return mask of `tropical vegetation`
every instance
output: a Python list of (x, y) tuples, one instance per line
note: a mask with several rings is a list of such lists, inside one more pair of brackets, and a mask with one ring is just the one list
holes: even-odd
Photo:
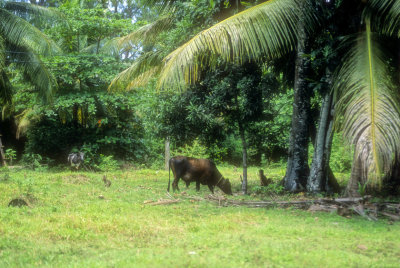
[[(330, 107), (335, 106), (335, 118), (347, 139), (355, 146), (352, 175), (349, 185), (349, 192), (355, 192), (354, 184), (367, 184), (372, 188), (379, 188), (383, 180), (399, 180), (392, 174), (397, 161), (399, 138), (399, 103), (396, 93), (397, 53), (391, 53), (390, 46), (396, 44), (398, 35), (398, 1), (319, 1), (271, 0), (247, 9), (199, 33), (188, 42), (182, 45), (164, 58), (158, 83), (159, 87), (182, 87), (186, 84), (193, 84), (202, 79), (201, 73), (205, 66), (215, 67), (219, 59), (229, 62), (241, 63), (253, 60), (267, 64), (288, 54), (295, 53), (294, 66), (294, 95), (292, 125), (287, 172), (285, 178), (286, 190), (295, 191), (307, 189), (312, 192), (336, 187), (330, 175), (329, 161), (332, 126), (328, 125), (333, 116), (325, 116), (321, 113), (315, 151), (313, 164), (310, 172), (307, 165), (309, 134), (311, 90), (318, 91), (308, 81), (317, 50), (323, 50), (325, 62), (319, 63), (319, 78), (326, 80), (318, 86), (328, 88), (319, 92), (325, 100), (321, 111), (327, 110), (326, 114), (332, 113)], [(385, 42), (386, 50), (381, 42)], [(346, 17), (342, 14), (353, 15)]]
[[(294, 266), (298, 267), (397, 266), (400, 260), (398, 195), (400, 191), (399, 129), (400, 125), (399, 73), (400, 0), (248, 0), (100, 0), (0, 0), (0, 193), (0, 267), (48, 266), (223, 267)], [(227, 196), (218, 190), (213, 194), (203, 185), (198, 192), (193, 185), (181, 186), (181, 192), (166, 192), (168, 183), (168, 159), (177, 155), (212, 159), (223, 176), (231, 181), (233, 195)], [(82, 154), (84, 163), (74, 163)], [(345, 199), (353, 205), (341, 206)], [(303, 204), (309, 211), (297, 209)], [(258, 208), (244, 207), (251, 203)]]
[[(65, 163), (67, 153), (81, 151), (86, 153), (86, 165), (94, 171), (99, 164), (98, 155), (111, 156), (119, 161), (132, 162), (136, 165), (161, 166), (164, 156), (164, 143), (171, 142), (176, 153), (186, 151), (197, 143), (204, 147), (203, 157), (209, 157), (218, 162), (229, 162), (243, 166), (243, 192), (246, 192), (247, 165), (288, 160), (283, 182), (287, 191), (336, 192), (341, 190), (334, 175), (337, 159), (331, 158), (343, 145), (332, 144), (335, 135), (344, 135), (349, 142), (348, 152), (354, 152), (351, 174), (347, 190), (348, 194), (357, 194), (358, 185), (367, 185), (369, 191), (396, 191), (398, 183), (396, 172), (398, 164), (398, 98), (396, 92), (398, 67), (395, 49), (398, 33), (397, 1), (321, 1), (275, 0), (261, 2), (197, 1), (144, 1), (140, 2), (74, 1), (42, 1), (34, 5), (23, 2), (1, 2), (1, 52), (3, 130), (9, 149), (15, 149), (19, 160), (37, 159), (51, 166)], [(347, 155), (339, 166), (350, 168)]]

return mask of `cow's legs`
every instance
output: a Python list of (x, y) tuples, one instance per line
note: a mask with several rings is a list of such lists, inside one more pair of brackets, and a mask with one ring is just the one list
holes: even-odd
[(179, 180), (180, 178), (178, 176), (174, 176), (174, 180), (172, 184), (173, 191), (175, 192), (175, 190), (176, 190), (180, 191), (178, 186)]
[(213, 195), (214, 193), (214, 185), (210, 184), (208, 184), (208, 186), (210, 190), (212, 193)]
[(197, 192), (200, 191), (200, 182), (198, 181), (196, 181), (196, 190)]

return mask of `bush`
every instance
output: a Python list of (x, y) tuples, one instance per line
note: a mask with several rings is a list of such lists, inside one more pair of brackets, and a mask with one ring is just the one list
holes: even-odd
[(96, 167), (102, 171), (114, 171), (118, 169), (119, 169), (119, 165), (117, 161), (114, 159), (112, 155), (107, 156), (100, 154), (99, 160), (99, 164)]
[(282, 184), (278, 183), (272, 183), (266, 186), (253, 186), (251, 190), (257, 194), (272, 195), (280, 195), (284, 193), (284, 187)]
[(44, 114), (39, 121), (34, 122), (27, 133), (27, 140), (25, 152), (29, 154), (36, 154), (53, 159), (58, 163), (67, 163), (67, 155), (73, 151), (80, 151), (84, 152), (87, 159), (85, 162), (89, 167), (98, 164), (94, 160), (100, 153), (104, 155), (112, 155), (117, 159), (132, 161), (144, 161), (147, 152), (143, 140), (143, 126), (141, 121), (133, 109), (134, 105), (130, 100), (128, 96), (117, 95), (113, 96), (103, 93), (92, 94), (86, 93), (81, 96), (73, 95), (60, 97), (54, 107), (47, 107)]
[(38, 171), (47, 170), (49, 166), (50, 165), (51, 165), (53, 161), (49, 158), (47, 157), (43, 157), (39, 154), (31, 153), (27, 153), (23, 155), (21, 161), (24, 166), (30, 169)]
[(171, 151), (172, 156), (180, 155), (192, 157), (197, 158), (209, 158), (209, 154), (207, 153), (207, 149), (205, 146), (201, 145), (198, 139), (195, 139), (191, 145), (189, 144), (182, 147), (180, 147), (176, 149)]
[(350, 145), (345, 145), (343, 138), (341, 133), (339, 133), (334, 135), (332, 146), (330, 161), (330, 166), (332, 170), (332, 171), (337, 172), (343, 173), (344, 172), (348, 172), (351, 170), (353, 158), (353, 151), (354, 151)]

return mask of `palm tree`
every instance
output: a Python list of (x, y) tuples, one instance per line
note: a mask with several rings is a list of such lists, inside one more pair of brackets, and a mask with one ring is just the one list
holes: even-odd
[[(318, 16), (318, 12), (313, 6), (313, 1), (303, 0), (270, 0), (239, 13), (201, 32), (164, 58), (159, 80), (159, 87), (184, 87), (199, 81), (202, 68), (206, 65), (213, 66), (217, 58), (222, 58), (227, 61), (241, 62), (247, 58), (254, 59), (260, 58), (268, 60), (278, 58), (290, 52), (297, 52), (295, 84), (294, 89), (295, 94), (292, 130), (288, 166), (285, 179), (286, 189), (295, 191), (307, 186), (307, 151), (305, 147), (308, 142), (307, 119), (308, 99), (306, 87), (307, 81), (307, 43), (315, 28), (323, 26), (324, 18)], [(356, 148), (350, 185), (367, 182), (371, 185), (379, 185), (384, 175), (390, 174), (395, 157), (399, 154), (400, 115), (398, 98), (394, 92), (394, 88), (398, 87), (398, 81), (393, 81), (393, 74), (386, 66), (397, 58), (393, 53), (388, 53), (379, 45), (383, 36), (399, 39), (400, 0), (371, 0), (367, 1), (353, 1), (360, 6), (363, 13), (362, 20), (354, 34), (357, 38), (345, 38), (345, 42), (352, 47), (342, 60), (332, 78), (332, 85), (336, 98), (336, 118), (340, 118), (345, 135)], [(335, 1), (322, 1), (327, 4)], [(310, 186), (311, 190), (316, 187)]]
[(6, 68), (8, 64), (13, 64), (19, 68), (23, 73), (25, 78), (38, 90), (40, 97), (44, 100), (50, 100), (53, 93), (56, 87), (56, 80), (42, 62), (41, 56), (46, 56), (60, 52), (58, 46), (39, 30), (26, 20), (35, 16), (42, 18), (50, 18), (58, 15), (54, 12), (45, 8), (25, 3), (19, 3), (9, 2), (5, 3), (1, 1), (0, 4), (0, 99), (6, 102), (11, 102), (11, 85), (7, 76)]
[[(231, 30), (237, 32), (241, 31), (246, 34), (243, 36), (229, 36), (223, 27), (230, 27), (229, 20), (216, 25), (219, 25), (217, 32), (212, 32), (205, 46), (210, 45), (216, 50), (217, 54), (222, 56), (228, 62), (233, 60), (242, 64), (245, 58), (254, 58), (267, 56), (270, 59), (279, 57), (284, 55), (291, 51), (296, 45), (296, 39), (297, 32), (293, 30), (299, 18), (297, 12), (290, 5), (295, 4), (301, 9), (301, 3), (289, 1), (276, 2), (272, 7), (262, 4), (268, 9), (274, 8), (285, 11), (288, 15), (288, 19), (284, 19), (282, 28), (276, 28), (271, 25), (277, 24), (279, 20), (279, 14), (277, 15), (273, 12), (267, 16), (263, 15), (263, 11), (258, 11), (255, 7), (245, 14), (247, 19), (253, 16), (259, 16), (259, 20), (267, 24), (272, 33), (268, 33), (259, 27), (253, 27), (244, 19), (234, 25)], [(186, 62), (186, 53), (192, 49), (202, 48), (203, 44), (197, 42), (193, 47), (184, 45), (167, 56), (168, 60), (162, 61), (162, 56), (166, 51), (151, 52), (144, 55), (140, 58), (129, 68), (116, 77), (109, 88), (119, 88), (121, 85), (128, 89), (143, 83), (148, 78), (155, 73), (160, 71), (162, 65), (166, 69), (170, 68), (169, 64), (177, 59), (177, 65), (184, 64), (188, 64), (188, 69), (192, 69), (198, 71), (181, 73), (177, 72), (173, 72), (172, 76), (167, 75), (159, 80), (163, 83), (162, 85), (171, 84), (169, 80), (174, 80), (174, 86), (183, 89), (187, 82), (194, 83), (198, 80), (198, 74), (201, 70), (200, 65), (205, 64), (214, 64), (217, 58), (209, 54), (205, 57), (199, 53), (200, 60), (196, 57)], [(144, 28), (153, 35), (158, 32), (157, 26), (162, 24), (165, 30), (165, 25), (171, 26), (171, 23), (160, 23), (157, 21)], [(229, 45), (226, 38), (239, 41), (237, 46), (225, 48), (224, 45)], [(124, 38), (120, 41), (128, 41), (133, 42), (131, 37), (139, 37), (143, 35), (134, 33), (128, 38)], [(241, 50), (247, 46), (251, 46), (254, 50), (248, 55)], [(246, 193), (246, 173), (244, 169), (242, 190)], [(305, 26), (307, 21), (312, 21), (312, 17), (304, 16)], [(164, 16), (161, 20), (173, 21), (169, 16)], [(261, 43), (254, 39), (261, 35), (263, 38)], [(248, 32), (243, 30), (247, 28), (252, 30)], [(294, 120), (294, 122), (305, 122), (300, 120)], [(132, 80), (135, 75), (138, 78)], [(196, 40), (198, 34), (192, 41)], [(299, 135), (302, 137), (308, 136), (306, 135)], [(303, 167), (305, 165), (295, 165)], [(206, 30), (201, 33), (207, 33)]]

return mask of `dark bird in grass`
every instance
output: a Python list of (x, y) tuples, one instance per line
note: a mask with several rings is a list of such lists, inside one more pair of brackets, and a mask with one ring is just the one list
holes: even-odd
[(110, 187), (111, 185), (111, 181), (106, 178), (106, 175), (104, 175), (103, 178), (103, 180), (105, 187)]
[(8, 205), (10, 208), (10, 206), (17, 207), (28, 206), (28, 204), (25, 200), (18, 198), (11, 200)]

